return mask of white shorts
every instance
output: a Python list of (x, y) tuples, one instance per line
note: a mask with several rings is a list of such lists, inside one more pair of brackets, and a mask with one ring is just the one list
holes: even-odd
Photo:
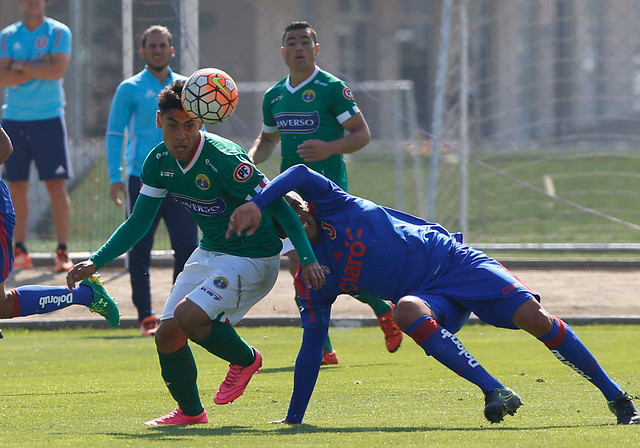
[(179, 274), (163, 309), (161, 320), (174, 318), (174, 311), (179, 302), (186, 297), (203, 309), (212, 320), (236, 324), (243, 318), (253, 305), (266, 296), (275, 284), (278, 276), (280, 265), (279, 255), (267, 258), (250, 258), (206, 251), (198, 247), (186, 262), (183, 271)]

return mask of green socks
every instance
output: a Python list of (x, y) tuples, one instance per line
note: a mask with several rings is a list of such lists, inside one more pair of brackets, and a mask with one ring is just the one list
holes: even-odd
[(377, 318), (378, 317), (391, 311), (391, 307), (388, 302), (382, 299), (369, 296), (362, 294), (358, 295), (360, 296), (355, 297), (357, 300), (370, 306), (374, 312)]
[(196, 416), (200, 414), (204, 408), (201, 403), (196, 381), (197, 377), (197, 367), (189, 345), (185, 343), (185, 346), (175, 353), (166, 354), (158, 353), (161, 369), (162, 376), (171, 394), (185, 414), (191, 416)]
[(246, 367), (251, 365), (255, 360), (255, 354), (251, 346), (239, 336), (232, 325), (228, 323), (223, 323), (216, 321), (212, 321), (212, 329), (209, 335), (203, 339), (194, 342), (201, 346), (214, 355), (223, 359), (232, 364)]

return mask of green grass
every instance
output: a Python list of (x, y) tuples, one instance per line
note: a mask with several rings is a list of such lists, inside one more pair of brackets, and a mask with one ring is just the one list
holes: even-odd
[[(293, 367), (301, 335), (300, 328), (239, 328), (240, 334), (264, 354), (264, 369), (253, 379), (243, 397), (228, 406), (214, 406), (213, 396), (226, 371), (227, 364), (193, 345), (199, 371), (199, 388), (210, 417), (207, 426), (145, 428), (141, 423), (170, 411), (175, 406), (162, 381), (152, 338), (140, 338), (135, 330), (81, 330), (31, 331), (5, 328), (0, 345), (0, 447), (90, 446), (95, 447), (177, 447), (214, 446), (253, 447), (376, 447), (380, 446), (481, 447), (575, 447), (631, 447), (640, 445), (640, 427), (619, 427), (598, 390), (555, 360), (544, 346), (525, 333), (497, 329), (482, 325), (471, 325), (461, 331), (459, 337), (483, 365), (506, 385), (519, 392), (525, 403), (517, 415), (496, 426), (486, 422), (482, 414), (483, 398), (479, 390), (429, 358), (409, 339), (396, 354), (386, 353), (379, 328), (332, 328), (332, 340), (340, 356), (340, 365), (323, 367), (303, 425), (293, 426), (269, 425), (268, 421), (284, 418), (291, 392)], [(575, 329), (615, 380), (632, 395), (640, 394), (637, 342), (640, 338), (640, 326), (589, 326)]]

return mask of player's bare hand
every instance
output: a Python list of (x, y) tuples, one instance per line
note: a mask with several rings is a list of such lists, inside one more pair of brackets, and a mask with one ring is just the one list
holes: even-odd
[(309, 139), (298, 145), (297, 153), (304, 162), (314, 162), (324, 160), (333, 155), (331, 143), (315, 139)]
[(123, 204), (123, 200), (119, 196), (120, 192), (125, 199), (127, 196), (127, 191), (123, 182), (113, 182), (110, 187), (110, 196), (116, 205), (120, 206)]
[(252, 202), (248, 202), (235, 209), (231, 216), (225, 238), (229, 239), (234, 232), (239, 237), (246, 230), (245, 234), (250, 237), (259, 227), (262, 218), (262, 214), (258, 206)]
[(94, 262), (87, 260), (76, 264), (68, 271), (66, 279), (68, 289), (72, 291), (76, 284), (76, 283), (88, 278), (92, 276), (96, 271), (96, 267)]
[(326, 280), (325, 277), (324, 270), (320, 264), (316, 262), (312, 262), (303, 266), (300, 273), (300, 278), (306, 287), (311, 287), (315, 290), (322, 288), (324, 285)]

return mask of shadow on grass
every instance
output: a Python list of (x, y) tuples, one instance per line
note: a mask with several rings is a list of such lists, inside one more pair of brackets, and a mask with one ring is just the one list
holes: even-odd
[(146, 439), (158, 441), (162, 440), (177, 439), (183, 437), (213, 437), (263, 436), (276, 435), (291, 435), (325, 433), (338, 434), (381, 433), (406, 433), (444, 431), (450, 432), (455, 431), (481, 431), (494, 430), (506, 432), (538, 431), (549, 429), (578, 429), (587, 426), (593, 427), (610, 426), (602, 424), (586, 425), (582, 424), (570, 425), (552, 425), (540, 427), (498, 426), (487, 424), (486, 426), (472, 427), (434, 427), (424, 426), (402, 427), (320, 427), (308, 424), (290, 425), (282, 425), (274, 424), (271, 431), (265, 429), (262, 425), (258, 427), (242, 426), (232, 426), (210, 427), (205, 425), (181, 426), (160, 426), (150, 427), (141, 434), (107, 433), (107, 435), (124, 440), (139, 439)]

